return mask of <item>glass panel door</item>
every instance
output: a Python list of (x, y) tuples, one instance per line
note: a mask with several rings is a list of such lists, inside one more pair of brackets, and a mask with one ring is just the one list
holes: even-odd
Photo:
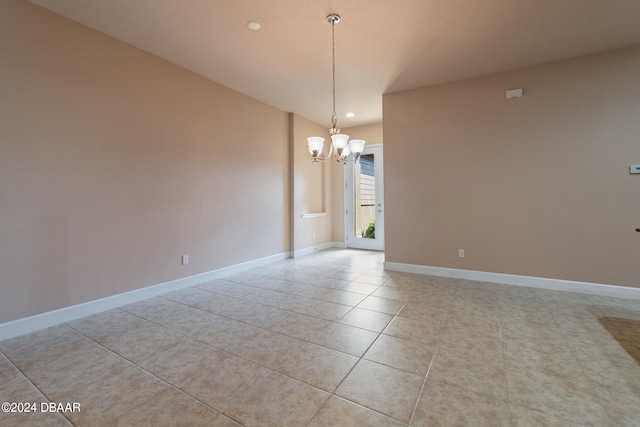
[(358, 163), (348, 163), (345, 172), (345, 207), (346, 243), (348, 247), (367, 249), (384, 250), (383, 199), (382, 164), (382, 145), (366, 147)]

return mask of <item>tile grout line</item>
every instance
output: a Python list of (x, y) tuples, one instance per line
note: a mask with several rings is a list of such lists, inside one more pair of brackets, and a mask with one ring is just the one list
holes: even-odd
[[(567, 381), (584, 384), (585, 385), (592, 385), (585, 373), (582, 364), (576, 356), (575, 350), (569, 343), (566, 332), (561, 328), (556, 315), (554, 313), (553, 307), (548, 305), (547, 301), (543, 298), (537, 298), (549, 312), (564, 341), (565, 345), (578, 365), (585, 381), (581, 381), (570, 378), (561, 378), (562, 381)], [(573, 423), (573, 419), (555, 414), (551, 415), (529, 406), (519, 405), (530, 411), (547, 416), (550, 416), (556, 419)], [(608, 421), (612, 421), (602, 402), (604, 400), (599, 396), (591, 395), (597, 399)], [(505, 379), (508, 372), (511, 371), (516, 371), (525, 372), (524, 368), (518, 368), (506, 369), (506, 363), (505, 365)], [(505, 345), (504, 339), (502, 339), (503, 355), (506, 354), (504, 349)], [(509, 414), (511, 414), (511, 405), (510, 401), (507, 401), (509, 408)], [(541, 371), (536, 370), (536, 372), (540, 372), (545, 375), (551, 375), (551, 374)], [(507, 384), (507, 399), (508, 397), (508, 382)], [(555, 348), (555, 345), (550, 346)]]
[(504, 336), (502, 322), (502, 309), (498, 301), (498, 319), (500, 331), (500, 344), (502, 352), (503, 364), (504, 382), (506, 403), (507, 407), (507, 413), (508, 421), (510, 424), (511, 414), (511, 405), (509, 397), (509, 389), (507, 373), (507, 362), (505, 348)]
[[(52, 402), (43, 391), (23, 372), (5, 352), (0, 349), (0, 353), (10, 364), (14, 369), (18, 371), (23, 378), (39, 393), (47, 402)], [(65, 412), (62, 415), (65, 420), (70, 424), (75, 427), (77, 425), (74, 423), (65, 416)]]
[[(117, 308), (124, 312), (137, 317), (158, 327), (163, 328), (208, 346), (224, 352), (232, 356), (237, 357), (268, 370), (272, 371), (291, 379), (322, 391), (326, 391), (318, 387), (282, 373), (276, 369), (265, 366), (237, 354), (232, 353), (227, 350), (216, 347), (210, 344), (163, 325), (157, 323), (151, 320), (141, 317), (134, 313), (128, 311), (123, 307)], [(315, 417), (322, 407), (324, 407), (331, 397), (337, 397), (373, 411), (380, 414), (393, 419), (397, 419), (389, 415), (367, 407), (352, 401), (341, 396), (335, 395), (335, 392), (349, 375), (355, 368), (361, 360), (368, 360), (363, 358), (368, 350), (372, 347), (383, 334), (384, 330), (390, 323), (398, 317), (400, 312), (406, 304), (405, 302), (392, 318), (385, 326), (382, 331), (378, 332), (376, 337), (367, 348), (363, 351), (362, 355), (358, 357), (358, 360), (330, 394), (325, 402), (321, 405), (312, 418), (316, 418)], [(215, 313), (177, 301), (166, 298), (164, 298), (169, 300), (207, 313), (214, 314), (236, 321), (243, 323), (271, 332), (303, 341), (306, 343), (310, 343), (334, 351), (353, 356), (352, 354), (342, 352), (323, 345), (278, 332), (265, 328), (250, 324), (246, 322)], [(375, 332), (370, 330), (350, 325), (342, 324), (337, 322), (358, 306), (353, 306), (349, 311), (335, 321), (331, 324), (338, 324), (352, 327), (371, 332)], [(106, 348), (113, 353), (135, 365), (157, 378), (154, 374), (146, 370), (123, 356), (120, 355), (105, 347)], [(196, 397), (191, 395), (171, 384), (167, 382), (168, 384), (186, 394), (199, 401)], [(380, 365), (385, 366), (405, 372), (409, 372), (396, 368), (383, 364)], [(288, 360), (295, 356), (293, 354), (282, 363), (284, 364)], [(215, 408), (211, 407), (211, 408), (224, 415), (224, 413)], [(250, 301), (247, 299), (237, 298), (246, 301)], [(378, 285), (378, 288), (382, 287), (384, 285)], [(330, 327), (329, 326), (323, 330), (323, 332)], [(93, 341), (94, 340), (87, 336), (87, 338)], [(102, 344), (96, 342), (97, 344), (102, 346)], [(166, 381), (160, 378), (164, 383)], [(77, 331), (83, 335), (81, 331)], [(217, 294), (220, 295), (227, 296), (222, 294)], [(293, 313), (300, 314), (300, 313), (293, 312)], [(216, 293), (211, 291), (207, 292)], [(160, 297), (164, 297), (161, 294)], [(310, 316), (316, 318), (318, 317)]]
[[(143, 371), (149, 375), (173, 389), (177, 390), (213, 410), (217, 413), (226, 417), (242, 425), (243, 424), (225, 414), (221, 411), (173, 384), (151, 372), (124, 356), (118, 353), (82, 332), (76, 329), (71, 325), (65, 323), (63, 324), (75, 332), (84, 337), (118, 358)], [(153, 396), (133, 408), (124, 412), (122, 416), (132, 411), (153, 399)], [(141, 319), (154, 324), (156, 324), (145, 319), (141, 318)], [(244, 382), (238, 386), (238, 388), (244, 384)], [(128, 311), (122, 310), (123, 311), (130, 314)]]
[[(385, 326), (382, 331), (380, 331), (376, 337), (367, 348), (363, 351), (361, 356), (359, 356), (357, 361), (344, 376), (330, 394), (326, 401), (318, 409), (312, 418), (309, 423), (311, 423), (322, 409), (329, 401), (333, 397), (339, 398), (358, 406), (398, 421), (402, 422), (402, 421), (381, 412), (377, 410), (363, 405), (335, 394), (338, 389), (361, 361), (364, 360), (364, 356), (383, 334), (384, 330), (397, 317), (399, 313), (406, 304), (405, 302), (394, 316)], [(339, 323), (337, 322), (358, 306), (355, 306), (342, 316), (337, 319), (334, 323)], [(389, 280), (387, 280), (380, 285), (379, 284), (376, 290), (382, 287)], [(375, 291), (374, 291), (367, 296), (371, 296)], [(350, 324), (345, 326), (351, 326)]]
[[(575, 360), (581, 371), (585, 381), (584, 383), (590, 386), (594, 386), (589, 378), (586, 373), (584, 365), (577, 356), (577, 352), (576, 351), (567, 338), (567, 334), (560, 325), (558, 321), (557, 317), (551, 307), (550, 308), (544, 300), (542, 301), (548, 309), (554, 322), (558, 328), (565, 341), (567, 347)], [(593, 395), (598, 401), (602, 409), (608, 420), (608, 421), (613, 422), (604, 404), (604, 399), (599, 395)], [(596, 308), (600, 314), (608, 319), (608, 317), (601, 310)]]
[[(353, 354), (331, 348), (315, 342), (293, 336), (267, 328), (267, 327), (255, 325), (246, 321), (233, 318), (226, 315), (208, 311), (198, 307), (168, 298), (161, 296), (158, 296), (164, 298), (172, 302), (183, 305), (190, 308), (221, 317), (267, 331), (302, 341), (306, 343), (314, 344), (330, 350), (337, 351), (344, 354), (350, 355), (356, 357)], [(135, 313), (127, 311), (124, 306), (116, 308), (155, 325), (169, 330), (184, 336), (188, 338), (193, 339), (209, 346), (239, 357), (241, 357), (224, 349), (220, 348), (179, 331), (140, 316)], [(346, 313), (334, 321), (314, 316), (306, 316), (325, 321), (331, 322), (331, 324), (324, 328), (318, 335), (322, 334), (328, 329), (335, 324), (346, 326), (365, 331), (376, 333), (376, 331), (360, 327), (338, 322), (356, 307), (354, 306)], [(285, 309), (280, 309), (295, 314), (305, 315), (304, 314)], [(264, 367), (268, 369), (272, 368)]]
[[(380, 414), (386, 417), (402, 422), (404, 422), (387, 414), (385, 414), (377, 410), (358, 403), (336, 394), (335, 393), (362, 360), (369, 360), (364, 358), (364, 356), (371, 348), (383, 334), (384, 329), (396, 318), (406, 303), (405, 303), (389, 322), (385, 326), (382, 331), (378, 332), (378, 335), (371, 343), (362, 353), (362, 355), (358, 357), (358, 361), (355, 363), (330, 394), (330, 395), (322, 406), (318, 409), (314, 415), (311, 420), (313, 420), (324, 406), (326, 405), (329, 400), (333, 397), (339, 398), (344, 400)], [(386, 366), (388, 365), (380, 364)]]
[[(448, 308), (447, 313), (443, 322), (442, 323), (438, 332), (438, 339), (430, 362), (422, 384), (421, 390), (418, 394), (410, 419), (409, 426), (413, 423), (417, 409), (422, 398), (428, 377), (434, 362), (437, 356), (440, 345), (440, 335), (447, 322), (447, 321), (452, 310), (450, 304)], [(456, 284), (456, 294), (457, 294), (459, 286)]]

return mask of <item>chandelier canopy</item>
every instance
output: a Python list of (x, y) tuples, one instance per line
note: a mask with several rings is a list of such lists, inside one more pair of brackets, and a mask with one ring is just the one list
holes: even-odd
[(349, 136), (345, 134), (341, 134), (340, 128), (337, 128), (336, 101), (336, 89), (335, 50), (335, 25), (340, 22), (340, 16), (336, 14), (330, 14), (326, 19), (331, 24), (332, 32), (332, 94), (333, 106), (331, 119), (332, 127), (328, 130), (331, 136), (332, 142), (329, 153), (323, 158), (324, 137), (314, 136), (308, 138), (308, 146), (313, 162), (326, 162), (333, 154), (336, 161), (342, 164), (352, 160), (357, 161), (364, 148), (365, 140), (357, 139), (349, 141)]

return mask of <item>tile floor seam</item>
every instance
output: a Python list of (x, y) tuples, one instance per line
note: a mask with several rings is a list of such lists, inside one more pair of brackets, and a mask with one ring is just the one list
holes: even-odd
[[(355, 305), (346, 304), (338, 302), (330, 301), (323, 299), (311, 296), (307, 296), (281, 291), (277, 290), (267, 289), (276, 292), (281, 293), (285, 295), (296, 296), (309, 299), (318, 302), (325, 302), (339, 305), (350, 308), (350, 311), (358, 306), (361, 302)], [(271, 305), (249, 299), (233, 296), (232, 296), (206, 289), (198, 288), (199, 289), (213, 294), (237, 299), (243, 301), (250, 301), (267, 307), (276, 308), (282, 310), (300, 314), (304, 314), (292, 310)], [(332, 291), (338, 290), (340, 289), (332, 289)], [(260, 289), (266, 289), (268, 288), (257, 288)], [(247, 286), (254, 286), (252, 285), (244, 285)], [(179, 301), (172, 300), (172, 301), (179, 302)], [(309, 316), (314, 317), (319, 318), (316, 316)], [(349, 291), (342, 291), (345, 292), (351, 292)], [(193, 285), (196, 287), (199, 285)], [(355, 294), (364, 295), (357, 293)], [(370, 294), (366, 296), (370, 296)]]
[[(417, 397), (408, 425), (411, 426), (414, 420), (416, 412), (423, 394), (431, 369), (435, 360), (437, 356), (440, 345), (440, 336), (438, 336), (438, 340), (435, 347), (426, 373), (424, 377), (422, 385)], [(442, 325), (444, 327), (448, 319), (448, 317), (451, 311), (451, 306), (449, 306), (444, 321)], [(456, 294), (459, 288), (456, 287)], [(439, 334), (442, 332), (440, 329)]]
[[(211, 344), (200, 340), (194, 337), (185, 334), (179, 331), (176, 331), (164, 326), (148, 320), (143, 318), (140, 318), (146, 321), (155, 325), (176, 333), (200, 343), (207, 346), (223, 352), (232, 356), (237, 357), (248, 362), (256, 365), (260, 367), (277, 373), (285, 376), (294, 380), (323, 391), (326, 391), (314, 385), (290, 376), (280, 371), (276, 368), (265, 366), (253, 360), (247, 358), (239, 354), (233, 353), (225, 349), (217, 347)], [(308, 344), (313, 344), (329, 350), (336, 351), (342, 354), (348, 355), (356, 357), (347, 353), (324, 346), (320, 344), (277, 332), (268, 329), (260, 328), (266, 331), (272, 332), (280, 335), (292, 338), (301, 340)], [(102, 344), (97, 342), (90, 337), (85, 335), (82, 332), (76, 331), (97, 344), (105, 348), (116, 355), (128, 361), (134, 365), (139, 367), (152, 375), (156, 376), (142, 367), (138, 365), (134, 362), (117, 353), (111, 349), (107, 347)], [(331, 392), (331, 396), (333, 396), (335, 391), (344, 380), (349, 374), (366, 353), (379, 337), (382, 333), (381, 331), (378, 335), (367, 348), (362, 355), (354, 365), (344, 377), (335, 389)], [(278, 366), (283, 366), (296, 354), (292, 354), (282, 361)], [(139, 316), (122, 309), (127, 313), (131, 314), (139, 318)], [(355, 327), (353, 328), (362, 329)], [(235, 321), (242, 322), (237, 320)], [(325, 330), (329, 328), (327, 327)]]
[[(313, 388), (325, 393), (330, 394), (327, 392), (317, 387), (286, 375), (273, 369), (261, 366), (262, 368), (274, 373), (277, 375), (280, 375), (292, 380)], [(259, 375), (254, 378), (253, 377), (249, 383), (245, 381), (241, 382), (233, 391), (228, 394), (233, 397), (237, 391), (241, 389), (245, 385), (250, 383), (252, 385), (259, 381), (261, 375)], [(223, 410), (213, 409), (242, 426), (246, 426), (241, 421), (234, 418), (227, 414), (228, 407)], [(324, 406), (328, 400), (332, 395), (329, 395), (325, 401), (320, 407)], [(315, 416), (319, 410), (313, 415)], [(248, 361), (250, 362), (255, 364), (255, 362)], [(230, 404), (227, 406), (231, 406)]]
[[(581, 382), (586, 385), (592, 386), (592, 384), (589, 380), (580, 361), (577, 357), (574, 348), (568, 343), (566, 332), (561, 328), (556, 315), (555, 315), (553, 310), (545, 303), (545, 305), (548, 309), (555, 324), (563, 338), (566, 346), (578, 364), (582, 373), (583, 379), (585, 381), (578, 381), (574, 379), (570, 379), (570, 381)], [(603, 411), (606, 415), (608, 421), (612, 421), (610, 418), (608, 413), (605, 408), (602, 398), (594, 395), (598, 400)], [(507, 369), (505, 363), (505, 378), (507, 397), (508, 399), (509, 387), (507, 377)], [(545, 414), (536, 409), (528, 406), (522, 406), (533, 411), (538, 413)], [(506, 400), (509, 407), (509, 413), (511, 413), (511, 404), (510, 400)], [(556, 417), (568, 422), (573, 422), (573, 420)], [(511, 370), (525, 372), (524, 370), (512, 368)], [(503, 357), (504, 355), (504, 340), (502, 340), (503, 344)], [(546, 373), (542, 372), (540, 373), (544, 374)], [(539, 372), (541, 371), (535, 370)]]
[(500, 336), (501, 346), (503, 361), (504, 385), (505, 389), (505, 394), (507, 409), (507, 413), (509, 424), (511, 424), (511, 404), (509, 396), (509, 387), (507, 373), (507, 362), (506, 357), (504, 336), (502, 333), (502, 311), (499, 307), (498, 312), (498, 319), (500, 326), (501, 333)]
[[(592, 379), (591, 381), (584, 370), (583, 362), (578, 359), (577, 358), (577, 362), (585, 378), (585, 384), (586, 384), (592, 387), (596, 387), (602, 389), (607, 389), (601, 385), (596, 383)], [(613, 423), (615, 421), (611, 419), (611, 416), (607, 410), (605, 404), (606, 402), (602, 396), (601, 398), (601, 393), (595, 393), (594, 395), (598, 400), (606, 415), (609, 421)], [(618, 391), (618, 393), (623, 394), (627, 394), (631, 396), (640, 397), (640, 394), (625, 393)]]
[[(50, 402), (52, 401), (43, 390), (42, 390), (17, 366), (14, 361), (12, 361), (10, 357), (0, 349), (0, 353), (9, 363), (15, 370), (19, 372), (22, 378), (28, 382), (30, 386), (34, 388), (39, 395), (44, 398), (45, 401)], [(76, 424), (71, 421), (63, 412), (62, 415), (67, 422), (73, 426), (76, 427)]]
[(319, 414), (321, 409), (333, 398), (340, 399), (364, 409), (368, 411), (374, 412), (386, 418), (389, 418), (409, 427), (410, 427), (410, 424), (396, 418), (390, 415), (384, 413), (380, 411), (366, 406), (339, 395), (331, 394), (329, 397), (314, 415), (307, 425), (311, 424), (314, 418)]
[[(233, 419), (220, 410), (214, 407), (202, 400), (164, 379), (149, 371), (145, 368), (139, 365), (133, 361), (118, 353), (106, 346), (96, 341), (92, 338), (77, 330), (70, 325), (64, 323), (65, 325), (84, 337), (100, 346), (118, 358), (123, 360), (143, 371), (157, 380), (163, 383), (167, 386), (180, 392), (192, 398), (218, 413), (228, 418)], [(130, 410), (125, 411), (121, 416), (142, 405), (155, 398), (151, 397)], [(238, 389), (244, 382), (237, 387), (234, 391)], [(239, 421), (233, 420), (237, 423), (241, 424)], [(255, 364), (254, 362), (248, 361), (250, 362)], [(270, 368), (262, 367), (266, 369)]]
[(411, 426), (414, 420), (417, 409), (422, 398), (431, 368), (435, 360), (439, 345), (437, 343), (428, 366), (427, 371), (424, 377), (420, 391), (417, 396), (411, 416), (408, 424)]
[[(117, 353), (103, 344), (96, 341), (92, 338), (80, 331), (75, 328), (67, 322), (60, 323), (67, 327), (76, 333), (97, 345), (113, 355), (114, 356), (127, 362), (132, 366), (134, 366), (142, 370), (154, 378), (164, 383), (170, 387), (176, 388), (173, 385), (158, 377), (152, 373), (147, 371), (146, 370), (125, 357)], [(62, 413), (62, 414), (68, 422), (74, 426), (77, 426), (72, 420), (68, 419), (66, 413)], [(46, 398), (46, 394), (43, 392), (32, 383), (45, 398)], [(146, 403), (153, 398), (149, 398), (141, 403)], [(50, 400), (48, 397), (47, 399), (49, 402)], [(119, 307), (115, 308), (119, 310)], [(125, 411), (126, 413), (130, 411)]]
[[(179, 331), (173, 330), (169, 328), (159, 324), (153, 324), (163, 328), (181, 335), (186, 338), (194, 341), (216, 350), (223, 352), (231, 356), (237, 357), (247, 362), (249, 362), (262, 368), (282, 374), (282, 373), (273, 368), (266, 366), (262, 365), (255, 361), (247, 358), (239, 354), (234, 353), (226, 349), (221, 348), (199, 339), (183, 333)], [(269, 332), (288, 337), (296, 339), (300, 339), (282, 333), (259, 327), (254, 325), (251, 325)], [(105, 346), (108, 350), (113, 352), (117, 355), (129, 361), (129, 360)], [(144, 369), (131, 360), (130, 362), (142, 369)], [(232, 318), (229, 319), (244, 323), (246, 323)], [(152, 323), (154, 323), (145, 319), (142, 319)], [(288, 358), (281, 362), (284, 363)], [(311, 386), (311, 384), (306, 384)], [(99, 345), (103, 344), (98, 343)], [(92, 338), (86, 337), (90, 339)]]
[[(221, 317), (248, 325), (265, 330), (276, 332), (264, 327), (265, 326), (259, 326), (248, 322), (244, 320), (240, 320), (235, 318), (230, 317), (224, 314), (221, 314), (203, 309), (195, 306), (178, 301), (173, 300), (166, 298), (172, 301), (186, 306), (194, 309), (202, 311), (209, 314), (213, 314)], [(155, 323), (157, 325), (169, 329), (165, 326)], [(184, 334), (178, 331), (172, 330), (179, 333)], [(148, 321), (148, 319), (141, 318)], [(135, 313), (129, 313), (135, 315)], [(291, 313), (297, 313), (293, 312)], [(287, 310), (282, 310), (285, 311)], [(184, 335), (187, 336), (189, 335)], [(189, 337), (192, 338), (194, 337)]]
[[(560, 326), (557, 319), (552, 310), (550, 310), (554, 322), (559, 329), (561, 334), (563, 337), (567, 347), (578, 365), (582, 374), (585, 384), (593, 386), (593, 381), (590, 380), (585, 370), (584, 363), (577, 357), (577, 353), (575, 348), (569, 342), (567, 338), (567, 334)], [(604, 409), (603, 401), (599, 396), (598, 399), (601, 405)], [(608, 417), (608, 414), (605, 408), (605, 414), (606, 412)]]
[[(364, 359), (364, 356), (374, 344), (382, 334), (381, 330), (376, 337), (362, 353), (358, 358), (358, 360), (351, 368), (348, 373), (347, 373), (336, 387), (332, 393), (332, 396), (335, 392), (361, 361), (367, 359)], [(351, 325), (346, 325), (349, 326)]]
[[(573, 426), (576, 426), (573, 419), (568, 419), (548, 414), (537, 409), (529, 406), (521, 405), (515, 405), (513, 406), (524, 408), (530, 411), (534, 412), (543, 416), (550, 417), (566, 422)], [(509, 415), (511, 415), (510, 412)]]
[[(243, 425), (240, 422), (225, 414), (220, 410), (212, 406), (206, 402), (202, 400), (182, 389), (166, 381), (141, 367), (137, 365), (135, 365), (160, 381), (165, 382), (170, 388), (179, 392), (187, 396), (205, 406), (221, 416), (223, 416), (234, 421), (241, 425)], [(119, 419), (128, 414), (133, 412), (137, 409), (143, 406), (150, 401), (154, 400), (156, 397), (150, 397), (149, 399), (130, 409), (121, 414), (118, 418)]]
[[(547, 413), (543, 412), (539, 410), (534, 407), (528, 406), (524, 404), (520, 404), (515, 406), (520, 406), (532, 411), (536, 412), (559, 419), (566, 421), (573, 424), (575, 420), (557, 414), (551, 415)], [(603, 412), (606, 416), (608, 421), (612, 421), (609, 416), (603, 404), (601, 399), (594, 394), (586, 393), (599, 400), (598, 401), (600, 406)], [(566, 381), (575, 382), (579, 382), (569, 379), (561, 379)], [(592, 384), (585, 382), (584, 385), (591, 386)], [(548, 374), (542, 373), (544, 376)], [(524, 372), (523, 370), (519, 372)], [(511, 370), (514, 371), (516, 370)], [(540, 371), (535, 371), (538, 372)]]
[[(373, 363), (379, 363), (364, 359), (364, 355), (368, 352), (375, 343), (383, 334), (384, 329), (398, 316), (399, 311), (387, 324), (366, 349), (362, 353), (359, 357), (357, 362), (353, 365), (347, 373), (338, 384), (331, 393), (328, 400), (335, 396), (336, 397), (373, 411), (398, 421), (404, 423), (403, 421), (396, 418), (390, 415), (377, 410), (358, 403), (347, 398), (342, 396), (336, 395), (335, 393), (338, 389), (344, 382), (354, 370), (359, 363), (363, 360)], [(320, 410), (319, 408), (314, 417), (315, 417)], [(397, 369), (397, 368), (390, 367), (390, 368)], [(386, 365), (380, 364), (386, 366)]]
[[(310, 286), (315, 287), (319, 289), (327, 289), (332, 290), (341, 289), (345, 286), (353, 281), (347, 281), (347, 283), (339, 288), (332, 288), (318, 285), (310, 284), (305, 283), (300, 281), (295, 281), (284, 279), (277, 279), (275, 280), (280, 280), (289, 284), (293, 284)], [(289, 292), (281, 291), (283, 290), (269, 288), (256, 285), (239, 282), (232, 282), (234, 283), (252, 287), (259, 289), (268, 290), (276, 292), (285, 293), (293, 295), (298, 295)], [(264, 277), (270, 279), (276, 279), (271, 277), (263, 276), (255, 276), (258, 277)], [(199, 285), (202, 285), (211, 282), (205, 282)], [(316, 276), (319, 277), (324, 277), (322, 276)], [(198, 285), (193, 285), (197, 287)]]

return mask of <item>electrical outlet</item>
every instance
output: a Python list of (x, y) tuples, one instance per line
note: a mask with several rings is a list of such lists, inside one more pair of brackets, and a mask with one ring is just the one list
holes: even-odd
[(464, 249), (459, 249), (459, 256), (460, 258), (464, 258), (465, 257), (465, 253)]
[(182, 258), (182, 264), (185, 265), (189, 263), (189, 256), (187, 255), (183, 255)]

